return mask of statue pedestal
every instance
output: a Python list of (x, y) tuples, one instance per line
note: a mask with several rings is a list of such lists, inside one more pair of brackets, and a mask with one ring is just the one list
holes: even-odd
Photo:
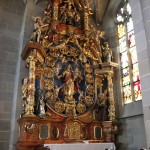
[(106, 121), (102, 122), (103, 131), (104, 139), (105, 142), (115, 142), (116, 144), (116, 134), (118, 130), (118, 123), (116, 122), (109, 121)]

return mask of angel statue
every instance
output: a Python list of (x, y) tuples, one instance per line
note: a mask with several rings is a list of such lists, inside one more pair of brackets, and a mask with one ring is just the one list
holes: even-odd
[(48, 24), (44, 24), (41, 17), (32, 17), (32, 19), (34, 23), (34, 32), (31, 37), (31, 41), (36, 41), (36, 42), (40, 43), (42, 33), (48, 29)]

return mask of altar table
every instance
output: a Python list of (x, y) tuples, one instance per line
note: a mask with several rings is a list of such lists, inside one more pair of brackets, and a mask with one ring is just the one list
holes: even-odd
[(50, 148), (50, 150), (116, 150), (114, 143), (68, 143), (66, 144), (44, 144), (44, 147)]

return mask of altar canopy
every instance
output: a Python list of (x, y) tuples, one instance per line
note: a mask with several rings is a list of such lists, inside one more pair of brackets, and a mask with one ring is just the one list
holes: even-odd
[[(24, 147), (28, 145), (33, 145), (37, 143), (45, 144), (60, 143), (68, 143), (81, 142), (88, 139), (94, 143), (107, 142), (116, 142), (117, 124), (115, 118), (115, 101), (113, 91), (113, 83), (114, 69), (119, 65), (113, 62), (113, 57), (112, 50), (109, 46), (109, 43), (105, 40), (104, 31), (99, 31), (90, 24), (90, 17), (92, 14), (90, 6), (90, 0), (48, 0), (42, 16), (32, 17), (34, 25), (34, 30), (29, 41), (26, 45), (22, 53), (22, 58), (29, 69), (29, 75), (23, 79), (22, 91), (23, 97), (22, 95), (24, 109), (18, 122), (20, 130), (17, 149), (20, 150), (19, 147)], [(111, 146), (111, 144), (100, 144), (103, 146)], [(95, 144), (89, 144), (90, 147)], [(95, 146), (98, 147), (99, 144)]]

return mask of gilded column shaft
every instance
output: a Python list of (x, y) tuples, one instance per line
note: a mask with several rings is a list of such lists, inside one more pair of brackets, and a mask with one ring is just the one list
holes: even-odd
[(58, 20), (58, 16), (59, 8), (58, 10), (59, 0), (54, 0), (54, 7), (53, 16), (54, 20)]
[(89, 15), (86, 11), (84, 14), (84, 20), (85, 30), (89, 30)]
[(31, 54), (28, 59), (27, 62), (28, 60), (29, 66), (29, 77), (28, 88), (28, 92), (27, 101), (25, 107), (25, 112), (24, 116), (28, 116), (32, 117), (36, 116), (32, 113), (34, 113), (34, 101), (35, 97), (34, 99), (35, 85), (35, 66), (36, 60), (34, 56), (34, 54)]
[(115, 104), (114, 100), (113, 87), (112, 76), (110, 73), (107, 77), (108, 83), (108, 90), (109, 98), (108, 96), (109, 102), (109, 111), (108, 109), (109, 113), (109, 120), (113, 121), (114, 119), (115, 121)]

